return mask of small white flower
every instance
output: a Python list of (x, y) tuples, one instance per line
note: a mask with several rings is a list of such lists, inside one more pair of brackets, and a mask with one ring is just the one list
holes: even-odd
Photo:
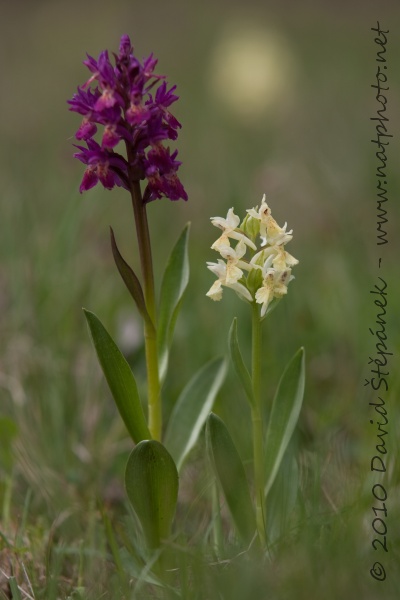
[(230, 283), (227, 279), (227, 264), (219, 258), (217, 263), (207, 262), (207, 266), (219, 279), (215, 281), (206, 295), (213, 300), (218, 301), (222, 298), (222, 286), (228, 287), (234, 290), (237, 294), (252, 303), (252, 298), (249, 292), (245, 286), (241, 284), (235, 279)]
[(246, 254), (246, 246), (243, 240), (242, 240), (237, 244), (235, 249), (229, 246), (224, 245), (219, 248), (219, 251), (222, 257), (227, 261), (226, 270), (226, 281), (228, 285), (236, 282), (243, 277), (243, 273), (242, 269), (250, 270), (251, 268), (248, 263), (241, 260), (241, 258)]
[(255, 263), (255, 267), (264, 261), (269, 260), (268, 266), (273, 266), (273, 268), (279, 271), (284, 271), (287, 267), (291, 267), (296, 265), (300, 262), (287, 252), (284, 249), (284, 245), (276, 245), (265, 248), (259, 252), (252, 258), (251, 263)]
[(219, 228), (224, 231), (232, 231), (237, 228), (240, 222), (240, 218), (234, 214), (234, 209), (230, 208), (225, 219), (221, 217), (211, 217), (211, 223), (215, 226)]
[[(263, 271), (264, 277), (262, 286), (256, 291), (255, 299), (258, 304), (262, 304), (261, 313), (262, 318), (265, 314), (269, 304), (274, 297), (280, 298), (287, 293), (287, 286), (294, 277), (290, 274), (292, 269), (288, 268), (282, 271), (279, 271), (269, 267), (264, 266)], [(265, 265), (269, 262), (268, 258)]]
[(221, 300), (223, 291), (222, 288), (222, 284), (221, 280), (217, 279), (213, 284), (210, 289), (207, 293), (206, 296), (210, 297), (212, 300), (217, 301)]
[(283, 245), (278, 245), (273, 247), (277, 250), (276, 257), (275, 255), (273, 262), (273, 266), (276, 270), (280, 271), (284, 271), (287, 267), (291, 267), (296, 265), (300, 262), (296, 258), (291, 255), (286, 251), (284, 249)]
[(293, 229), (286, 233), (287, 222), (282, 229), (271, 215), (271, 210), (266, 202), (266, 197), (264, 193), (260, 209), (257, 210), (258, 207), (247, 210), (247, 213), (252, 217), (260, 221), (260, 235), (262, 239), (261, 245), (264, 246), (267, 244), (272, 245), (284, 245), (292, 239)]
[(223, 231), (222, 236), (210, 247), (213, 249), (219, 251), (222, 246), (230, 246), (229, 238), (235, 239), (243, 242), (254, 250), (256, 250), (256, 247), (253, 242), (246, 237), (243, 233), (236, 231), (237, 227), (239, 226), (240, 220), (238, 216), (234, 214), (232, 207), (228, 212), (226, 219), (219, 217), (215, 217), (211, 218), (211, 223)]
[(263, 249), (253, 256), (250, 263), (254, 268), (260, 268), (264, 267), (264, 269), (271, 267), (279, 271), (283, 271), (288, 267), (296, 266), (300, 262), (287, 252), (284, 249), (284, 245), (275, 245)]

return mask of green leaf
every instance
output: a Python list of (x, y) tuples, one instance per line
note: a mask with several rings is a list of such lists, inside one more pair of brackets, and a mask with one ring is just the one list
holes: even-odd
[(284, 455), (276, 477), (272, 486), (268, 494), (268, 514), (267, 531), (269, 543), (272, 543), (286, 534), (291, 524), (290, 517), (296, 503), (299, 487), (299, 468), (295, 456), (294, 435)]
[(237, 375), (241, 383), (245, 393), (251, 405), (255, 406), (252, 383), (249, 373), (245, 365), (240, 351), (237, 333), (237, 318), (235, 317), (232, 323), (229, 333), (229, 343), (230, 355)]
[(188, 241), (190, 224), (188, 223), (185, 227), (174, 248), (173, 249), (166, 267), (161, 287), (159, 312), (158, 331), (159, 356), (160, 378), (162, 381), (167, 371), (168, 363), (168, 354), (172, 339), (173, 333), (183, 294), (187, 286), (189, 278)]
[(154, 325), (147, 311), (144, 296), (140, 282), (133, 270), (123, 258), (119, 251), (112, 228), (110, 227), (111, 244), (114, 260), (121, 276), (127, 288), (134, 300), (140, 313), (147, 324), (154, 329)]
[(96, 352), (105, 377), (107, 381), (117, 407), (130, 435), (135, 443), (151, 438), (140, 400), (136, 382), (132, 373), (131, 368), (112, 338), (96, 315), (89, 311), (84, 309), (85, 315)]
[(288, 364), (280, 380), (276, 394), (273, 403), (266, 436), (265, 451), (265, 495), (267, 495), (274, 481), (283, 457), (296, 425), (300, 412), (304, 395), (305, 375), (305, 355), (304, 348), (300, 348)]
[(206, 435), (207, 451), (216, 476), (220, 484), (230, 512), (239, 534), (245, 543), (250, 543), (256, 531), (255, 516), (249, 489), (243, 465), (237, 450), (229, 433), (223, 421), (212, 412), (207, 419), (206, 428)]
[(141, 523), (147, 544), (151, 548), (156, 548), (160, 546), (162, 540), (169, 536), (176, 508), (178, 489), (178, 474), (174, 461), (164, 446), (159, 441), (141, 441), (130, 454), (125, 473), (125, 484), (128, 497)]
[(179, 471), (186, 457), (195, 444), (208, 415), (212, 409), (213, 403), (226, 374), (226, 363), (224, 359), (218, 358), (209, 362), (198, 371), (183, 390), (174, 407), (168, 425), (165, 437), (165, 444), (175, 461)]

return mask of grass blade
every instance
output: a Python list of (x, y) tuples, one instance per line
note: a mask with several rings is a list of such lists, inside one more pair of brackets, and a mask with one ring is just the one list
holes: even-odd
[(12, 600), (22, 600), (22, 598), (19, 587), (16, 580), (14, 576), (13, 576), (8, 579), (8, 584), (12, 595), (11, 596)]

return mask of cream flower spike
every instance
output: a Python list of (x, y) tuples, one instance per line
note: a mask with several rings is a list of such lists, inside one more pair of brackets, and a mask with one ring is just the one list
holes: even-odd
[(210, 248), (219, 251), (221, 246), (230, 246), (229, 238), (235, 239), (239, 241), (243, 240), (243, 242), (254, 250), (256, 250), (256, 245), (242, 233), (237, 231), (236, 230), (240, 222), (240, 218), (234, 214), (232, 207), (228, 212), (226, 219), (219, 217), (211, 217), (211, 223), (223, 231), (222, 237), (219, 237)]
[(247, 212), (250, 216), (260, 221), (260, 235), (262, 239), (261, 245), (264, 246), (267, 244), (274, 245), (281, 245), (285, 244), (291, 240), (293, 236), (292, 237), (293, 229), (286, 233), (287, 222), (282, 229), (271, 215), (271, 210), (266, 202), (266, 196), (264, 194), (260, 208), (257, 210), (258, 207), (252, 209), (248, 209)]
[[(212, 248), (218, 251), (224, 260), (219, 259), (217, 263), (209, 262), (207, 267), (219, 278), (213, 284), (207, 294), (213, 300), (221, 300), (224, 286), (231, 288), (242, 298), (252, 303), (261, 304), (260, 318), (264, 318), (273, 299), (279, 299), (287, 293), (287, 287), (290, 281), (294, 278), (291, 273), (293, 266), (297, 265), (299, 261), (285, 250), (285, 244), (292, 239), (292, 230), (287, 232), (287, 222), (283, 228), (279, 226), (272, 216), (264, 195), (260, 206), (247, 210), (247, 215), (240, 228), (239, 217), (235, 215), (233, 207), (229, 210), (226, 219), (219, 217), (215, 217), (211, 219), (212, 224), (222, 230), (222, 236), (213, 244)], [(253, 249), (250, 258), (246, 260), (245, 255), (249, 246)], [(231, 247), (231, 239), (237, 239), (236, 247)], [(258, 237), (258, 247), (251, 241)]]

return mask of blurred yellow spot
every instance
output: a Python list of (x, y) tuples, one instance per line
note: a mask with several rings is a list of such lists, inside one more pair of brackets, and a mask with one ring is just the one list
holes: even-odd
[(269, 113), (273, 114), (279, 107), (279, 111), (290, 103), (290, 98), (294, 80), (295, 70), (293, 54), (284, 38), (279, 33), (261, 28), (257, 25), (231, 25), (222, 36), (215, 50), (212, 58), (210, 80), (211, 92), (216, 99), (235, 116), (246, 122), (252, 122)]

